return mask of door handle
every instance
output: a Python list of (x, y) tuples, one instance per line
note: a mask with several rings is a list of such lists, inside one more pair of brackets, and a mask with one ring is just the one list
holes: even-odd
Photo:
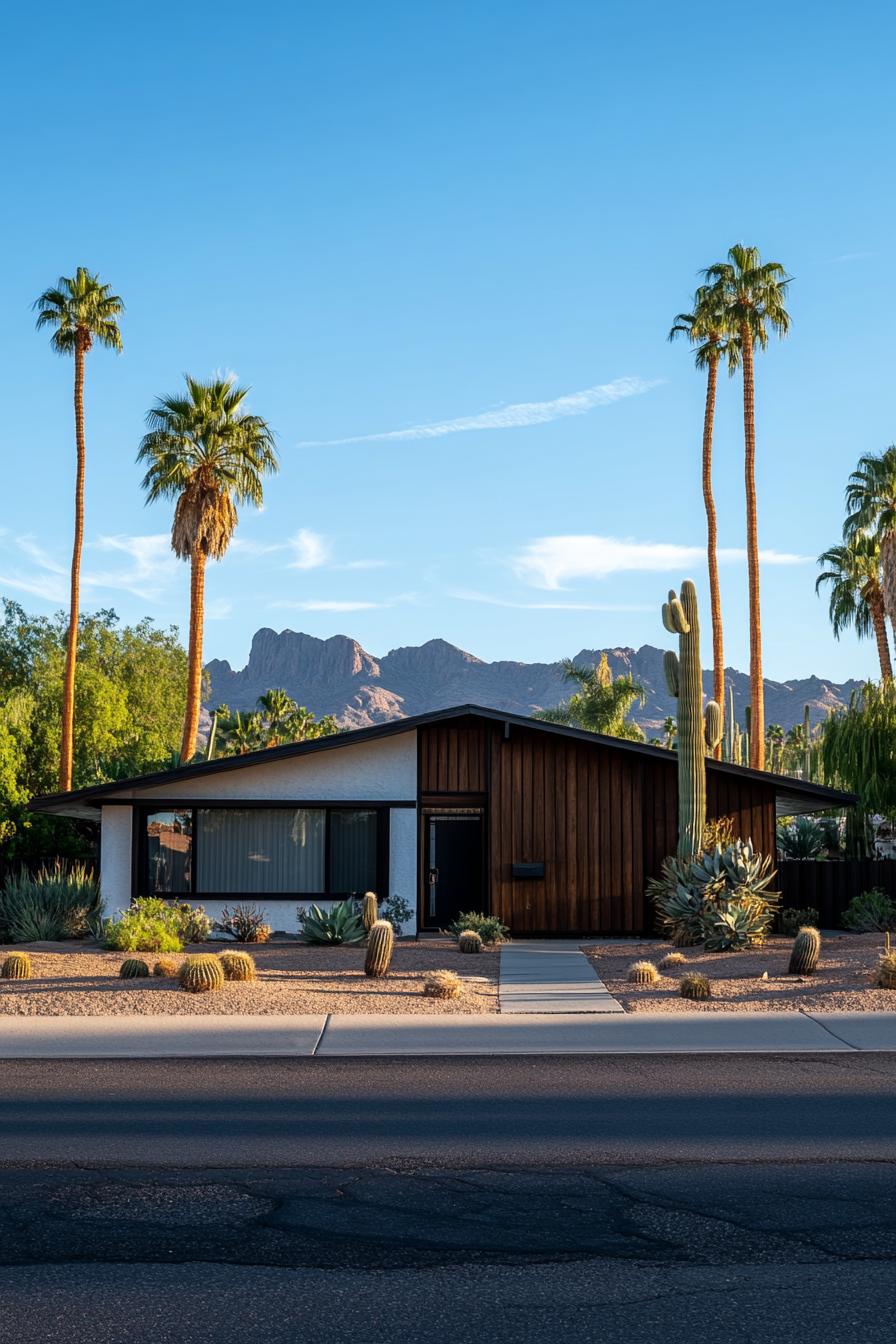
[(434, 867), (429, 869), (428, 874), (428, 881), (431, 886), (437, 885), (439, 874), (439, 869)]

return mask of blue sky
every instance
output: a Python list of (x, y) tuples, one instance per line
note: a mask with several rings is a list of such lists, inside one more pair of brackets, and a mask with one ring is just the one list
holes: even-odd
[[(62, 5), (54, 1), (6, 15), (2, 79), (5, 181), (2, 358), (5, 387), (5, 495), (0, 513), (0, 591), (38, 612), (64, 605), (71, 525), (71, 363), (53, 356), (28, 307), (43, 288), (81, 263), (99, 271), (127, 301), (122, 357), (96, 350), (88, 360), (88, 478), (84, 605), (185, 625), (188, 571), (168, 555), (169, 508), (144, 508), (134, 459), (147, 407), (189, 373), (234, 370), (277, 431), (283, 462), (262, 514), (245, 511), (232, 552), (209, 572), (206, 653), (242, 665), (257, 626), (356, 635), (374, 654), (439, 635), (485, 658), (554, 659), (585, 646), (666, 642), (658, 611), (667, 586), (690, 574), (705, 593), (699, 454), (704, 386), (685, 347), (664, 339), (703, 267), (743, 239), (792, 272), (792, 334), (758, 361), (758, 466), (766, 673), (774, 677), (873, 674), (874, 646), (833, 638), (814, 588), (814, 556), (840, 536), (843, 485), (858, 456), (893, 440), (894, 295), (891, 59), (896, 22), (885, 6), (752, 5), (749, 16), (710, 4), (448, 3)], [(727, 662), (747, 667), (740, 383), (721, 386), (716, 448)]]

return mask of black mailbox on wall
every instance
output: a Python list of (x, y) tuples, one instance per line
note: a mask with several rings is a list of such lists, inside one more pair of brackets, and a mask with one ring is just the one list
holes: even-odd
[(545, 866), (543, 862), (512, 863), (512, 878), (517, 879), (526, 880), (543, 879), (545, 875)]

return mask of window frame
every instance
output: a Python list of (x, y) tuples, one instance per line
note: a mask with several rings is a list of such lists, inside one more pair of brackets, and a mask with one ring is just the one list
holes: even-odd
[[(134, 857), (132, 872), (132, 897), (154, 894), (148, 891), (148, 849), (147, 820), (154, 813), (175, 811), (191, 814), (192, 847), (189, 890), (179, 893), (159, 893), (166, 900), (219, 901), (231, 904), (254, 900), (269, 902), (298, 900), (312, 902), (344, 900), (362, 893), (332, 890), (330, 886), (332, 813), (362, 811), (375, 813), (376, 820), (376, 893), (384, 899), (388, 896), (390, 823), (390, 805), (375, 801), (332, 802), (327, 800), (187, 800), (175, 803), (160, 799), (154, 802), (135, 806)], [(217, 809), (223, 811), (259, 809), (293, 812), (301, 808), (325, 813), (324, 852), (325, 891), (268, 892), (264, 891), (243, 892), (196, 891), (198, 849), (197, 812)]]

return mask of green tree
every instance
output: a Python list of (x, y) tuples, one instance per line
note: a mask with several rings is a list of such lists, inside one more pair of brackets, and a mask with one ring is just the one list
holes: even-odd
[(80, 596), (80, 570), (84, 530), (84, 492), (86, 461), (84, 418), (84, 361), (94, 342), (120, 352), (123, 344), (116, 319), (124, 312), (124, 302), (94, 275), (80, 266), (73, 277), (60, 276), (56, 286), (46, 289), (35, 303), (37, 328), (52, 327), (51, 347), (59, 354), (74, 356), (74, 407), (76, 451), (75, 510), (74, 539), (71, 566), (69, 620), (61, 715), (62, 723), (59, 764), (59, 789), (65, 791), (72, 787), (75, 692)]
[(334, 716), (325, 716), (318, 720), (312, 712), (299, 705), (281, 689), (267, 691), (257, 700), (258, 709), (247, 714), (232, 713), (226, 705), (219, 706), (216, 712), (215, 756), (241, 754), (294, 742), (310, 740), (340, 732)]
[(872, 533), (853, 531), (842, 544), (829, 548), (817, 558), (823, 568), (816, 580), (816, 593), (824, 585), (829, 585), (829, 615), (835, 638), (839, 639), (843, 630), (853, 628), (860, 639), (875, 636), (882, 678), (889, 681), (893, 676), (880, 575), (881, 571), (880, 546), (877, 536)]
[(854, 818), (847, 817), (847, 830), (851, 835), (851, 848), (868, 853), (868, 818), (876, 813), (888, 818), (896, 817), (896, 770), (892, 767), (896, 756), (896, 682), (889, 680), (880, 684), (866, 683), (860, 694), (854, 692), (846, 709), (832, 714), (822, 726), (820, 734), (820, 754), (826, 782), (856, 794), (859, 800)]
[(180, 755), (185, 763), (195, 755), (201, 703), (205, 575), (207, 560), (224, 557), (238, 522), (236, 504), (262, 505), (264, 476), (278, 469), (273, 431), (263, 419), (242, 409), (248, 390), (222, 378), (205, 383), (186, 377), (186, 394), (160, 398), (147, 415), (149, 431), (142, 440), (137, 460), (147, 465), (142, 484), (149, 503), (163, 498), (176, 500), (171, 543), (177, 557), (191, 562), (189, 643), (188, 647), (189, 675)]
[(866, 454), (860, 458), (856, 469), (850, 476), (846, 492), (848, 515), (844, 528), (845, 540), (850, 541), (861, 533), (870, 533), (879, 545), (881, 572), (881, 589), (886, 613), (896, 630), (896, 445), (891, 445), (880, 454)]
[[(725, 695), (723, 627), (717, 553), (717, 519), (712, 480), (712, 457), (714, 422), (719, 363), (724, 360), (730, 376), (734, 374), (740, 362), (739, 336), (728, 328), (728, 316), (717, 288), (702, 286), (696, 291), (691, 312), (678, 314), (669, 333), (669, 341), (683, 335), (693, 347), (696, 367), (707, 374), (707, 383), (702, 436), (702, 488), (707, 524), (707, 555), (713, 643), (713, 698), (724, 713)], [(721, 759), (721, 742), (714, 751), (716, 758)]]
[(749, 598), (750, 669), (752, 720), (750, 736), (750, 766), (760, 769), (764, 767), (765, 725), (761, 625), (759, 552), (755, 471), (755, 350), (767, 348), (770, 331), (783, 338), (789, 330), (790, 318), (784, 305), (790, 279), (778, 262), (762, 262), (758, 248), (737, 244), (729, 250), (727, 260), (710, 266), (704, 273), (708, 286), (715, 290), (717, 303), (727, 316), (727, 329), (738, 336), (743, 373), (744, 460)]
[(628, 713), (637, 704), (644, 704), (645, 690), (626, 675), (613, 678), (606, 655), (602, 653), (600, 662), (596, 668), (579, 665), (572, 660), (564, 660), (560, 665), (566, 680), (575, 684), (579, 689), (558, 706), (537, 712), (533, 717), (546, 722), (575, 727), (593, 732), (635, 741), (644, 741), (644, 735), (638, 725), (627, 720)]

